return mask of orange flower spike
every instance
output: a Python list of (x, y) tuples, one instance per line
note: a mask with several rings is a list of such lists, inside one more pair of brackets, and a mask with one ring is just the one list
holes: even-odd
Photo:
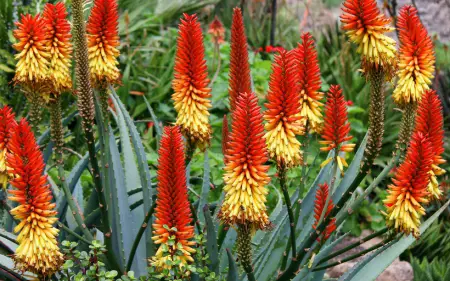
[(7, 171), (8, 169), (8, 165), (6, 160), (6, 156), (8, 152), (8, 143), (11, 138), (17, 124), (15, 119), (15, 115), (10, 107), (6, 106), (0, 109), (0, 189), (2, 186), (5, 190), (10, 177)]
[[(185, 168), (185, 160), (183, 140), (179, 127), (176, 126), (172, 127), (165, 127), (159, 150), (159, 158), (157, 180), (158, 178), (157, 198), (155, 212), (155, 220), (153, 226), (153, 239), (155, 243), (160, 245), (155, 255), (151, 260), (152, 266), (156, 266), (158, 270), (171, 269), (171, 265), (168, 265), (168, 260), (173, 262), (169, 264), (179, 263), (180, 269), (184, 268), (187, 264), (193, 262), (191, 254), (195, 252), (193, 248), (195, 242), (190, 240), (194, 237), (194, 227), (190, 225), (192, 221), (192, 215), (188, 199)], [(168, 243), (171, 236), (175, 236), (175, 243), (172, 245)], [(168, 249), (168, 253), (164, 252), (164, 244)]]
[(220, 44), (224, 43), (225, 33), (225, 29), (222, 23), (216, 15), (214, 19), (211, 23), (210, 23), (208, 31), (208, 33), (212, 35), (212, 39), (216, 44)]
[(407, 4), (400, 11), (397, 23), (397, 27), (399, 32), (400, 45), (399, 54), (398, 74), (399, 80), (393, 94), (394, 101), (399, 104), (412, 103), (420, 101), (424, 91), (428, 89), (432, 82), (435, 60), (433, 43), (426, 29), (422, 24), (419, 18), (418, 13), (416, 8)]
[(224, 158), (224, 164), (226, 164), (226, 159), (225, 154), (226, 156), (227, 147), (229, 139), (229, 128), (227, 115), (225, 114), (223, 118), (222, 129), (222, 151)]
[(13, 31), (13, 35), (19, 42), (13, 45), (13, 48), (18, 52), (15, 56), (16, 60), (17, 60), (16, 71), (13, 82), (18, 83), (31, 90), (41, 86), (45, 82), (49, 75), (49, 61), (51, 55), (49, 51), (49, 42), (46, 35), (46, 25), (44, 20), (37, 14), (34, 18), (31, 14), (21, 15), (21, 21), (16, 23), (17, 29)]
[[(47, 30), (47, 39), (49, 40), (50, 52), (51, 56), (50, 58), (49, 71), (51, 74), (49, 78), (53, 84), (54, 94), (58, 94), (62, 92), (70, 90), (72, 87), (71, 72), (70, 74), (71, 60), (72, 46), (71, 42), (70, 25), (67, 19), (67, 12), (64, 3), (60, 2), (54, 4), (47, 3), (44, 8), (43, 15)], [(50, 97), (50, 96), (43, 98), (48, 101)]]
[(304, 118), (304, 122), (307, 122), (312, 132), (320, 133), (323, 125), (323, 120), (321, 110), (322, 105), (324, 104), (319, 101), (323, 98), (323, 93), (319, 92), (321, 85), (320, 74), (320, 70), (318, 62), (317, 52), (314, 46), (314, 41), (312, 35), (309, 33), (303, 33), (301, 37), (303, 43), (299, 43), (297, 49), (296, 49), (300, 89), (299, 87), (301, 106), (301, 114)]
[(387, 198), (383, 201), (387, 209), (387, 224), (394, 227), (398, 232), (404, 232), (407, 236), (411, 233), (417, 238), (420, 234), (419, 228), (420, 224), (420, 218), (425, 214), (425, 210), (422, 205), (429, 202), (428, 198), (429, 194), (427, 187), (429, 183), (429, 174), (433, 160), (433, 147), (428, 137), (420, 132), (415, 132), (412, 137), (404, 162), (399, 166), (393, 179), (393, 183), (389, 186)]
[[(337, 164), (342, 173), (343, 171), (343, 166), (347, 167), (348, 165), (344, 157), (340, 156), (339, 152), (352, 152), (356, 144), (343, 144), (353, 138), (349, 135), (350, 129), (350, 125), (348, 121), (347, 106), (342, 90), (339, 85), (331, 85), (330, 89), (327, 96), (327, 101), (325, 107), (324, 127), (322, 133), (322, 138), (323, 140), (318, 143), (325, 145), (320, 151), (328, 151), (335, 149)], [(333, 158), (329, 158), (322, 163), (323, 166), (329, 163)]]
[(251, 76), (250, 67), (248, 59), (248, 48), (247, 41), (242, 13), (239, 8), (234, 8), (232, 21), (231, 32), (230, 70), (229, 71), (229, 90), (230, 108), (232, 112), (236, 108), (237, 98), (240, 94), (245, 92), (248, 93), (252, 91), (251, 86)]
[(47, 176), (43, 175), (45, 166), (42, 153), (39, 149), (39, 147), (29, 125), (25, 119), (22, 119), (16, 127), (7, 147), (9, 153), (7, 154), (8, 172), (14, 174), (14, 178), (9, 182), (14, 189), (8, 191), (11, 196), (7, 199), (17, 202), (19, 205), (10, 211), (11, 215), (20, 222), (14, 229), (15, 233), (21, 232), (17, 238), (19, 245), (15, 253), (14, 258), (17, 268), (22, 271), (28, 271), (47, 276), (51, 275), (58, 270), (64, 261), (63, 256), (60, 252), (57, 243), (57, 237), (59, 230), (52, 225), (57, 221), (55, 207), (55, 203), (52, 203), (52, 195), (50, 187), (47, 180)]
[(427, 189), (434, 198), (439, 199), (442, 195), (442, 191), (437, 180), (437, 176), (445, 174), (445, 170), (439, 167), (439, 165), (444, 163), (447, 161), (441, 157), (444, 152), (444, 133), (443, 124), (442, 105), (438, 95), (434, 90), (426, 90), (423, 95), (422, 99), (418, 106), (416, 120), (416, 131), (428, 136), (433, 148), (433, 152), (434, 154), (432, 168), (430, 172), (430, 182)]
[(120, 72), (117, 66), (119, 63), (117, 59), (120, 53), (117, 48), (120, 44), (118, 33), (118, 6), (116, 0), (95, 0), (86, 26), (86, 30), (88, 34), (88, 44), (89, 62), (91, 78), (95, 84), (102, 84), (106, 82), (113, 83), (118, 83), (119, 81)]
[(396, 41), (384, 34), (394, 31), (396, 29), (390, 26), (391, 20), (380, 12), (377, 6), (377, 0), (346, 0), (343, 4), (341, 19), (342, 26), (350, 40), (358, 46), (357, 51), (362, 57), (362, 67), (365, 73), (369, 73), (374, 68), (382, 67), (391, 75), (395, 68), (396, 60)]
[(254, 93), (240, 93), (236, 104), (236, 108), (232, 113), (232, 130), (229, 135), (229, 139), (226, 154), (226, 162), (224, 178), (225, 185), (224, 189), (225, 197), (220, 211), (219, 216), (224, 223), (228, 225), (250, 225), (252, 232), (258, 229), (264, 229), (270, 225), (269, 217), (268, 217), (265, 204), (268, 191), (265, 186), (269, 183), (270, 179), (267, 174), (269, 166), (265, 165), (268, 159), (266, 144), (264, 137), (263, 118), (261, 113), (261, 109), (258, 105), (257, 98)]
[(212, 107), (209, 99), (211, 90), (208, 86), (209, 82), (206, 61), (204, 57), (205, 52), (203, 42), (203, 38), (201, 26), (195, 14), (193, 15), (185, 14), (179, 26), (179, 36), (177, 42), (177, 48), (175, 65), (174, 69), (175, 73), (172, 85), (174, 92), (172, 96), (174, 103), (174, 107), (178, 114), (176, 122), (187, 139), (196, 144), (200, 149), (204, 149), (208, 146), (211, 135), (211, 129), (209, 123), (209, 114), (208, 109)]
[[(319, 184), (316, 194), (316, 198), (314, 202), (315, 206), (314, 209), (314, 213), (315, 223), (313, 224), (313, 228), (316, 229), (321, 216), (324, 210), (326, 202), (329, 192), (329, 187), (326, 182), (323, 184)], [(322, 235), (317, 238), (317, 242), (323, 243), (327, 240), (336, 229), (336, 218), (333, 218), (326, 227)], [(329, 199), (327, 210), (323, 218), (326, 219), (331, 211), (335, 207), (331, 198)]]
[(295, 136), (304, 134), (304, 128), (300, 111), (300, 98), (298, 82), (298, 73), (295, 62), (295, 55), (294, 51), (288, 52), (284, 50), (275, 55), (269, 85), (269, 90), (267, 97), (266, 110), (264, 114), (264, 118), (266, 122), (265, 128), (267, 132), (265, 136), (270, 157), (275, 158), (279, 165), (285, 165), (289, 167), (299, 165), (302, 161), (302, 157), (300, 149), (300, 143)]

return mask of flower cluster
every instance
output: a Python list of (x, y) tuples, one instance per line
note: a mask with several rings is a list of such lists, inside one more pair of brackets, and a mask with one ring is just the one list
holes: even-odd
[(196, 15), (192, 15), (184, 14), (184, 18), (179, 26), (179, 33), (174, 71), (175, 71), (174, 78), (172, 85), (174, 92), (172, 96), (174, 103), (174, 107), (178, 114), (176, 123), (181, 129), (186, 138), (203, 150), (209, 143), (211, 135), (211, 131), (208, 118), (209, 114), (208, 109), (211, 108), (210, 95), (211, 89), (207, 87), (209, 83), (206, 62), (204, 55), (203, 37), (201, 27)]
[(13, 189), (9, 190), (10, 195), (9, 200), (17, 202), (18, 206), (11, 210), (11, 214), (21, 222), (13, 229), (16, 233), (20, 232), (17, 238), (19, 245), (15, 252), (14, 259), (19, 270), (32, 272), (44, 275), (51, 275), (59, 269), (63, 261), (63, 256), (60, 252), (57, 243), (58, 230), (53, 225), (57, 220), (55, 208), (55, 203), (52, 203), (52, 195), (50, 187), (47, 181), (47, 176), (43, 175), (45, 165), (42, 154), (29, 125), (24, 118), (17, 125), (15, 131), (9, 141), (7, 146), (8, 152), (7, 156), (8, 172), (14, 175), (10, 183)]
[[(350, 124), (348, 123), (347, 108), (343, 93), (339, 85), (331, 85), (330, 89), (327, 96), (327, 101), (325, 107), (324, 127), (322, 133), (322, 137), (323, 141), (319, 141), (320, 144), (324, 144), (326, 146), (321, 148), (321, 151), (329, 151), (334, 149), (336, 161), (341, 172), (343, 171), (343, 166), (348, 166), (344, 157), (340, 156), (340, 152), (352, 152), (356, 144), (343, 144), (353, 138), (349, 136), (350, 128)], [(334, 158), (329, 158), (322, 163), (322, 167), (328, 163)]]
[(395, 68), (396, 62), (396, 42), (385, 34), (393, 31), (396, 29), (390, 26), (391, 20), (380, 12), (377, 6), (377, 0), (345, 0), (342, 8), (343, 12), (341, 16), (342, 28), (346, 33), (350, 40), (358, 46), (357, 51), (362, 57), (362, 67), (364, 72), (368, 73), (375, 68), (381, 67), (391, 75)]
[(8, 173), (8, 167), (6, 159), (8, 152), (8, 144), (17, 125), (15, 118), (15, 114), (11, 111), (13, 110), (7, 106), (2, 107), (0, 110), (0, 187), (5, 189), (10, 177)]
[[(324, 221), (329, 215), (329, 214), (334, 207), (333, 201), (331, 198), (329, 199), (325, 214), (323, 214), (329, 193), (329, 187), (326, 182), (323, 184), (319, 184), (316, 194), (316, 198), (314, 202), (315, 206), (314, 209), (314, 213), (315, 223), (313, 224), (313, 228), (316, 229), (319, 221), (322, 215)], [(317, 242), (323, 243), (327, 240), (336, 229), (336, 218), (332, 218), (329, 222), (321, 236), (317, 238)]]
[(304, 33), (301, 37), (303, 43), (299, 43), (296, 52), (296, 60), (299, 73), (299, 79), (300, 89), (299, 87), (301, 106), (301, 116), (304, 117), (303, 122), (307, 123), (312, 132), (321, 133), (323, 123), (321, 109), (323, 105), (320, 101), (323, 97), (323, 93), (319, 92), (321, 85), (319, 64), (318, 63), (317, 52), (314, 46), (314, 41), (310, 33)]
[(177, 264), (181, 270), (189, 263), (194, 262), (191, 254), (195, 252), (193, 248), (195, 242), (191, 240), (194, 236), (194, 229), (191, 225), (192, 217), (188, 198), (185, 168), (185, 160), (183, 140), (179, 127), (164, 127), (164, 134), (161, 140), (159, 152), (158, 174), (157, 177), (158, 181), (157, 196), (155, 212), (155, 220), (153, 224), (153, 239), (155, 244), (160, 245), (155, 255), (151, 260), (151, 264), (159, 270), (172, 268), (172, 264)]
[(120, 45), (118, 33), (118, 6), (116, 0), (95, 0), (94, 5), (91, 11), (86, 28), (88, 35), (89, 66), (92, 80), (95, 84), (100, 85), (106, 82), (111, 83), (118, 83), (120, 76), (120, 72), (117, 67), (118, 63), (117, 58), (120, 53), (117, 48)]
[(261, 113), (261, 109), (258, 105), (257, 98), (253, 92), (241, 93), (237, 99), (236, 108), (232, 113), (232, 130), (229, 135), (229, 139), (225, 156), (226, 162), (224, 178), (225, 186), (224, 188), (225, 196), (219, 215), (222, 221), (229, 225), (250, 225), (252, 231), (259, 229), (264, 229), (270, 225), (269, 217), (268, 217), (265, 204), (268, 191), (265, 186), (269, 183), (270, 179), (267, 174), (269, 167), (265, 165), (268, 159), (266, 144), (264, 138), (263, 117)]
[(400, 42), (398, 72), (399, 79), (393, 94), (394, 101), (399, 104), (412, 103), (419, 101), (425, 90), (429, 89), (433, 76), (435, 59), (432, 41), (426, 29), (422, 24), (419, 18), (418, 13), (416, 8), (407, 4), (400, 11), (397, 24)]
[(304, 128), (300, 111), (301, 107), (297, 81), (298, 81), (298, 73), (295, 62), (295, 51), (282, 51), (275, 56), (269, 84), (269, 90), (267, 97), (266, 110), (264, 114), (264, 118), (266, 122), (265, 128), (267, 132), (265, 136), (267, 142), (269, 154), (271, 158), (275, 158), (279, 165), (288, 166), (294, 166), (298, 165), (302, 162), (302, 158), (300, 150), (300, 143), (295, 136), (304, 134)]
[(444, 174), (446, 171), (438, 166), (446, 162), (442, 155), (444, 151), (444, 133), (443, 124), (442, 105), (438, 95), (434, 90), (427, 90), (424, 94), (417, 110), (416, 123), (416, 131), (428, 136), (431, 143), (434, 156), (430, 172), (430, 181), (427, 189), (434, 198), (439, 199), (442, 194), (437, 180), (437, 176)]
[(220, 45), (220, 44), (224, 43), (225, 33), (225, 29), (222, 23), (216, 15), (214, 19), (209, 26), (208, 33), (211, 34), (213, 42), (216, 44)]

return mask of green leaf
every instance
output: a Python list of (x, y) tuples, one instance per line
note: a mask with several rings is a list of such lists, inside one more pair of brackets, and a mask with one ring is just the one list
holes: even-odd
[(36, 276), (30, 272), (22, 273), (17, 272), (13, 269), (15, 268), (14, 263), (12, 259), (6, 256), (0, 254), (0, 280), (11, 281), (22, 281), (31, 280), (31, 278), (26, 278), (23, 276), (28, 276), (36, 278)]
[(210, 189), (210, 166), (209, 162), (208, 151), (205, 151), (204, 156), (204, 168), (203, 179), (201, 195), (199, 199), (199, 204), (197, 210), (197, 216), (199, 219), (200, 223), (204, 224), (205, 222), (204, 218), (201, 214), (201, 211), (203, 208), (208, 202), (208, 197)]
[(228, 249), (226, 249), (226, 251), (228, 259), (229, 269), (227, 277), (227, 281), (235, 281), (239, 279), (238, 273), (238, 269), (233, 256), (230, 250)]
[(211, 263), (209, 266), (211, 271), (216, 272), (214, 273), (219, 274), (219, 260), (217, 240), (217, 236), (214, 223), (209, 210), (209, 206), (206, 204), (203, 208), (203, 212), (206, 225), (207, 235), (206, 234), (207, 241), (206, 246), (210, 259)]
[(147, 106), (149, 112), (153, 121), (155, 129), (159, 138), (162, 136), (162, 130), (159, 123), (158, 119), (153, 110), (150, 104), (145, 96), (143, 96), (145, 102)]
[[(384, 270), (386, 268), (402, 253), (412, 244), (417, 240), (411, 235), (408, 236), (404, 236), (397, 242), (391, 244), (383, 251), (372, 257), (370, 261), (363, 266), (356, 267), (350, 271), (353, 272), (347, 277), (342, 276), (339, 280), (342, 281), (353, 281), (364, 280), (371, 281), (376, 279)], [(450, 204), (450, 199), (437, 211), (420, 226), (420, 233), (424, 233), (426, 230), (439, 216)]]

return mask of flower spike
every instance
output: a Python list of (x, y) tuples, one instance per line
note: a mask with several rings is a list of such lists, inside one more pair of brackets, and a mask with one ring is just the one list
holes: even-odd
[(268, 159), (268, 155), (264, 137), (263, 118), (261, 112), (261, 108), (258, 106), (256, 94), (250, 92), (248, 93), (240, 93), (236, 105), (236, 109), (232, 113), (232, 130), (229, 135), (229, 140), (226, 153), (226, 162), (224, 178), (225, 184), (225, 198), (218, 217), (227, 225), (244, 225), (252, 230), (252, 233), (258, 229), (266, 229), (270, 224), (265, 205), (267, 192), (265, 186), (269, 183), (270, 179), (267, 174), (269, 166), (264, 165)]
[[(49, 42), (50, 49), (49, 78), (52, 84), (52, 92), (57, 95), (72, 88), (72, 83), (70, 71), (71, 63), (72, 44), (71, 43), (70, 25), (67, 19), (67, 12), (64, 3), (60, 2), (54, 4), (47, 3), (44, 8), (43, 15), (47, 30), (47, 38)], [(43, 99), (47, 101), (51, 98), (47, 96)]]
[(120, 53), (117, 48), (120, 44), (118, 33), (118, 6), (116, 0), (95, 0), (86, 26), (86, 30), (88, 34), (88, 42), (89, 64), (92, 82), (97, 85), (101, 85), (107, 82), (114, 84), (119, 82), (120, 76), (120, 72), (117, 66), (120, 63), (116, 60)]
[[(323, 184), (319, 184), (316, 194), (316, 198), (314, 202), (315, 205), (314, 209), (314, 213), (315, 223), (313, 224), (313, 228), (316, 229), (321, 216), (324, 210), (329, 193), (329, 187), (326, 182)], [(317, 242), (323, 243), (327, 240), (336, 229), (336, 218), (333, 218), (326, 227), (322, 235), (317, 238)], [(333, 200), (330, 198), (325, 215), (324, 214), (324, 219), (326, 219), (331, 211), (334, 207)]]
[(48, 78), (49, 72), (49, 63), (50, 57), (49, 46), (49, 42), (46, 35), (46, 23), (40, 15), (33, 16), (29, 14), (21, 15), (21, 21), (14, 24), (18, 27), (13, 33), (14, 36), (19, 42), (13, 45), (14, 49), (18, 52), (15, 56), (16, 60), (17, 60), (16, 71), (14, 78), (14, 82), (23, 86), (29, 91), (41, 88)]
[(191, 254), (196, 251), (192, 248), (196, 243), (190, 240), (194, 237), (194, 228), (190, 225), (192, 221), (192, 215), (188, 199), (185, 169), (185, 160), (183, 140), (179, 127), (176, 126), (172, 127), (165, 127), (163, 136), (160, 142), (158, 172), (157, 176), (158, 182), (156, 207), (155, 210), (155, 220), (153, 226), (153, 239), (155, 243), (160, 245), (155, 255), (151, 260), (151, 264), (159, 270), (171, 269), (173, 263), (178, 264), (180, 269), (185, 268), (187, 264), (193, 262)]
[(302, 157), (300, 149), (300, 142), (296, 139), (296, 135), (304, 135), (304, 128), (300, 111), (300, 98), (298, 80), (298, 72), (296, 68), (294, 51), (287, 52), (283, 50), (279, 54), (275, 55), (274, 62), (272, 66), (272, 73), (270, 78), (269, 89), (266, 106), (267, 110), (264, 114), (264, 118), (266, 122), (265, 128), (267, 132), (265, 136), (267, 143), (270, 157), (275, 158), (278, 164), (289, 167), (299, 165), (302, 161)]
[(214, 19), (210, 24), (209, 26), (208, 33), (212, 35), (212, 39), (215, 44), (220, 44), (224, 43), (225, 33), (225, 29), (222, 23), (216, 15)]
[(229, 128), (227, 115), (225, 114), (223, 118), (222, 129), (222, 151), (224, 158), (224, 164), (226, 164), (226, 159), (225, 154), (226, 156), (227, 147), (229, 140)]
[(429, 175), (434, 156), (432, 144), (427, 136), (419, 132), (413, 134), (404, 162), (397, 168), (393, 184), (389, 185), (388, 194), (387, 198), (383, 201), (387, 209), (387, 224), (395, 229), (408, 235), (411, 233), (417, 238), (420, 234), (419, 228), (420, 224), (420, 218), (426, 213), (423, 204), (430, 202), (427, 198), (429, 194), (427, 187), (429, 183)]
[(437, 180), (437, 176), (444, 174), (446, 171), (438, 166), (446, 162), (442, 155), (444, 152), (444, 133), (443, 124), (442, 105), (438, 95), (434, 90), (427, 90), (424, 94), (417, 110), (416, 123), (416, 131), (428, 136), (431, 142), (434, 154), (432, 168), (430, 172), (430, 182), (427, 189), (434, 198), (439, 199), (442, 195), (442, 191)]
[(200, 149), (204, 149), (208, 146), (211, 135), (211, 130), (208, 119), (209, 115), (208, 109), (212, 107), (209, 99), (211, 96), (208, 86), (207, 69), (204, 53), (203, 37), (201, 27), (196, 15), (191, 15), (185, 14), (179, 26), (179, 36), (177, 42), (177, 49), (175, 67), (175, 76), (172, 85), (175, 93), (172, 96), (175, 109), (178, 113), (176, 124), (180, 126), (183, 133), (189, 141), (197, 145)]
[(350, 40), (358, 46), (357, 51), (362, 57), (362, 68), (365, 73), (369, 73), (373, 70), (382, 67), (387, 71), (388, 76), (391, 77), (396, 66), (396, 41), (384, 34), (396, 30), (390, 26), (391, 20), (381, 13), (377, 6), (376, 0), (346, 0), (343, 4), (343, 13), (341, 16), (342, 28), (346, 33)]
[(419, 101), (425, 90), (429, 89), (433, 77), (435, 59), (432, 41), (426, 29), (422, 24), (419, 18), (418, 13), (416, 8), (407, 4), (400, 11), (397, 23), (399, 34), (400, 43), (398, 71), (399, 80), (393, 94), (393, 99), (397, 104), (414, 103)]
[[(339, 85), (331, 85), (327, 98), (325, 109), (324, 128), (322, 134), (323, 141), (318, 142), (326, 146), (321, 148), (321, 151), (329, 151), (335, 148), (336, 160), (339, 168), (343, 173), (343, 166), (347, 167), (348, 165), (344, 157), (339, 155), (340, 152), (352, 152), (356, 144), (343, 144), (353, 138), (349, 136), (350, 128), (350, 124), (348, 123), (347, 106), (342, 90)], [(323, 166), (329, 163), (333, 158), (329, 158), (322, 163)]]
[(47, 276), (51, 275), (59, 269), (63, 261), (63, 256), (60, 252), (57, 243), (57, 237), (59, 230), (52, 225), (57, 221), (55, 207), (55, 203), (52, 203), (52, 194), (47, 180), (47, 176), (43, 175), (45, 166), (42, 154), (29, 125), (24, 118), (18, 124), (7, 146), (9, 153), (7, 154), (8, 172), (14, 175), (10, 183), (14, 189), (8, 191), (11, 196), (7, 199), (17, 202), (19, 205), (10, 211), (11, 215), (20, 222), (14, 229), (15, 233), (21, 232), (17, 238), (19, 246), (16, 250), (14, 257), (17, 268), (22, 271), (28, 271)]
[(324, 104), (319, 101), (323, 98), (323, 93), (319, 92), (321, 85), (319, 64), (318, 63), (317, 52), (314, 46), (314, 41), (312, 35), (309, 33), (303, 33), (301, 37), (303, 43), (299, 44), (296, 52), (297, 54), (297, 60), (299, 76), (300, 89), (299, 87), (301, 106), (301, 116), (305, 117), (303, 122), (307, 122), (312, 132), (320, 133), (322, 128), (323, 122), (321, 108)]
[(10, 174), (8, 172), (8, 166), (6, 157), (8, 153), (8, 144), (17, 125), (17, 123), (15, 119), (15, 115), (10, 107), (6, 106), (0, 109), (0, 188), (6, 189), (6, 186), (10, 178)]
[(251, 92), (251, 76), (250, 67), (248, 59), (248, 50), (247, 41), (242, 13), (239, 8), (234, 8), (231, 30), (231, 44), (230, 59), (229, 82), (229, 90), (230, 108), (232, 112), (236, 107), (237, 99), (240, 93), (247, 93)]

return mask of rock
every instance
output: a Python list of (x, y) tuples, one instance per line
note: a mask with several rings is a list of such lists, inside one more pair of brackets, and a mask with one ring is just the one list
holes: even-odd
[(375, 280), (378, 281), (410, 281), (414, 280), (413, 268), (412, 267), (408, 262), (396, 260)]

